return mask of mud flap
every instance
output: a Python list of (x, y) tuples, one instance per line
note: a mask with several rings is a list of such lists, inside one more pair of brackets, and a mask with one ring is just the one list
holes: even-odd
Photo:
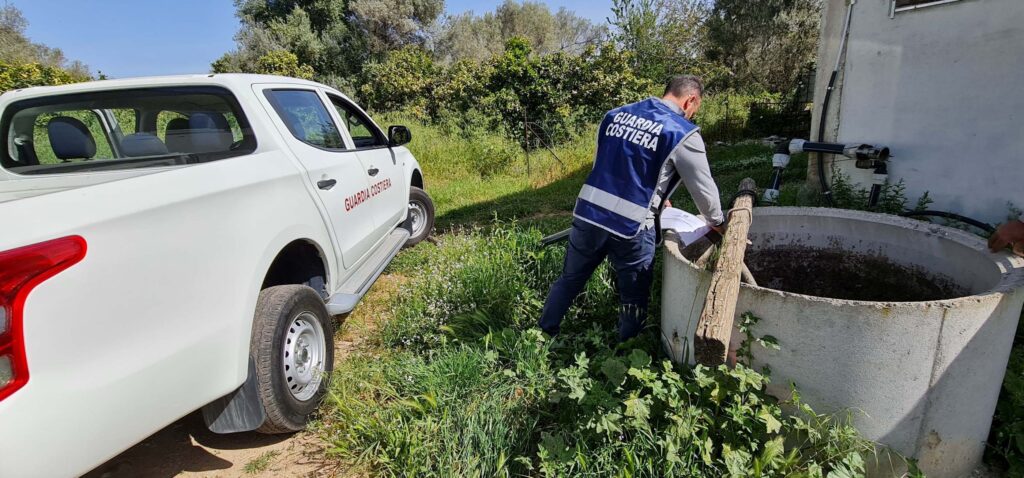
[(255, 366), (254, 362), (250, 356), (248, 366), (248, 375), (246, 380), (240, 388), (208, 404), (201, 409), (207, 428), (216, 433), (223, 434), (250, 431), (255, 430), (263, 424), (266, 418), (266, 414), (259, 397)]

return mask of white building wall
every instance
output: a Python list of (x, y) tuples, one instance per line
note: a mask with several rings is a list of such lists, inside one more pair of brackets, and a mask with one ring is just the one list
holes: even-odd
[[(891, 0), (857, 0), (854, 6), (845, 57), (831, 103), (825, 141), (863, 142), (890, 146), (894, 155), (889, 165), (890, 182), (905, 180), (910, 205), (927, 190), (935, 201), (930, 208), (951, 211), (997, 224), (1006, 218), (1008, 201), (1024, 209), (1024, 0), (964, 0), (890, 14)], [(815, 131), (828, 79), (835, 62), (848, 0), (827, 0), (819, 51), (815, 101)], [(837, 161), (837, 169), (869, 188), (871, 171), (854, 169), (853, 161)], [(831, 160), (840, 158), (826, 157), (826, 173), (831, 170)], [(818, 181), (813, 161), (809, 178)]]

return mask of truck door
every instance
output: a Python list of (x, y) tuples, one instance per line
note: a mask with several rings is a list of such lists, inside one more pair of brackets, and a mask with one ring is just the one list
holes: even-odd
[(385, 134), (360, 108), (350, 101), (333, 93), (325, 92), (337, 115), (337, 119), (350, 137), (352, 147), (356, 150), (367, 172), (372, 198), (368, 207), (373, 210), (376, 227), (375, 236), (381, 239), (389, 234), (395, 227), (406, 219), (409, 194), (408, 188), (409, 179), (404, 177), (405, 171), (404, 159), (397, 156), (390, 148)]
[(365, 204), (370, 186), (365, 168), (357, 152), (346, 143), (320, 92), (312, 87), (307, 89), (294, 85), (256, 85), (257, 92), (289, 147), (306, 170), (308, 179), (318, 196), (322, 214), (332, 226), (336, 245), (341, 252), (345, 267), (350, 268), (367, 254), (376, 241), (374, 217)]

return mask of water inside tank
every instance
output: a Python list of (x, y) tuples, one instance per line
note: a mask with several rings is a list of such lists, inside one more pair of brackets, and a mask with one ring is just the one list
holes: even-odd
[(748, 249), (745, 261), (760, 286), (805, 295), (850, 300), (896, 302), (911, 302), (949, 299), (970, 295), (969, 290), (949, 278), (930, 273), (919, 267), (899, 265), (882, 256), (860, 254), (845, 250), (823, 249), (795, 246), (777, 246), (761, 249)]

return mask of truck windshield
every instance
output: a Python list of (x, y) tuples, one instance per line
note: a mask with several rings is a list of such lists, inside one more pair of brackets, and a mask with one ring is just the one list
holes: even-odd
[(194, 164), (249, 154), (256, 149), (256, 139), (234, 96), (225, 88), (205, 86), (115, 90), (48, 96), (14, 102), (5, 109), (0, 124), (4, 132), (0, 142), (3, 152), (0, 162), (7, 171), (29, 175), (86, 172)]

